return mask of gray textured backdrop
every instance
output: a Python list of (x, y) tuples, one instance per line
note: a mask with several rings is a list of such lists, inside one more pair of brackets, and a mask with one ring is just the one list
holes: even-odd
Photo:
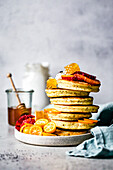
[(44, 61), (48, 61), (50, 65), (50, 74), (53, 76), (66, 65), (72, 62), (77, 62), (80, 66), (81, 70), (95, 75), (101, 80), (102, 84), (100, 92), (96, 94), (92, 94), (95, 98), (95, 103), (103, 103), (113, 101), (113, 33), (113, 0), (56, 0), (58, 1), (50, 0), (0, 0), (0, 106), (3, 107), (6, 105), (6, 95), (4, 91), (11, 86), (9, 82), (6, 77), (7, 72), (12, 72), (15, 77), (16, 85), (21, 88), (24, 66), (27, 63), (36, 63)]

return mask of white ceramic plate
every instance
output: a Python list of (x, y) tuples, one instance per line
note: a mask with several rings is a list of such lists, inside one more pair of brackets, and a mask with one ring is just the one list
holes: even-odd
[(83, 142), (83, 141), (88, 139), (92, 137), (93, 136), (89, 133), (80, 135), (72, 136), (41, 136), (26, 134), (20, 132), (15, 129), (15, 138), (20, 141), (25, 143), (35, 145), (50, 146), (68, 146), (77, 145)]

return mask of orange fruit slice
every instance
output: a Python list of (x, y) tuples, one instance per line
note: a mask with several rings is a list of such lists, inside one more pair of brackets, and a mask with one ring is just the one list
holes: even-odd
[(78, 123), (83, 123), (88, 124), (92, 124), (92, 122), (88, 122), (83, 120), (78, 120)]
[(87, 119), (83, 119), (85, 120), (78, 120), (79, 123), (84, 123), (91, 124), (95, 123), (94, 124), (98, 122), (97, 120)]
[(20, 128), (20, 132), (21, 132), (25, 133), (24, 132), (25, 127), (27, 129), (26, 127), (30, 128), (29, 127), (33, 125), (28, 123), (23, 123), (25, 124)]
[(51, 121), (52, 122), (48, 122), (44, 127), (44, 132), (49, 133), (54, 133), (56, 130), (56, 124), (55, 123)]
[(67, 75), (63, 75), (60, 77), (74, 77), (74, 75), (69, 75), (65, 74)]
[(47, 86), (46, 84), (47, 89), (56, 88), (57, 88), (57, 80), (53, 78), (49, 78), (47, 81)]
[(33, 135), (37, 135), (41, 136), (42, 134), (42, 128), (41, 127), (36, 125), (32, 125), (29, 130), (29, 134)]
[(25, 128), (24, 126), (23, 133), (28, 134), (29, 134), (30, 126), (26, 126)]
[(35, 123), (35, 125), (41, 126), (41, 127), (45, 126), (48, 122), (48, 119), (38, 119)]
[(66, 75), (62, 75), (61, 78), (64, 80), (74, 81), (75, 80), (74, 75), (64, 74)]
[(20, 128), (20, 132), (23, 132), (23, 129), (27, 126), (25, 124)]
[(65, 69), (66, 74), (72, 74), (77, 71), (80, 71), (79, 65), (76, 63), (72, 63), (64, 67)]
[(88, 119), (84, 118), (84, 121), (87, 122), (97, 123), (98, 121), (99, 120)]

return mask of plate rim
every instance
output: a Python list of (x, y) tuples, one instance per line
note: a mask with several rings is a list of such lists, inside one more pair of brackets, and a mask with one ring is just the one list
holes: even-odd
[[(35, 135), (31, 135), (33, 137), (34, 136), (38, 138), (43, 138), (41, 137), (46, 138), (60, 138), (58, 139), (64, 138), (65, 139), (66, 138), (79, 137), (90, 135), (93, 135), (89, 132), (84, 134), (79, 135), (75, 135), (65, 136), (41, 136)], [(29, 136), (30, 134), (25, 134), (20, 132), (16, 129), (15, 128), (15, 132), (23, 135)]]
[(83, 142), (84, 141), (91, 138), (92, 136), (92, 134), (90, 133), (83, 134), (79, 135), (65, 136), (45, 136), (31, 135), (31, 136), (30, 138), (30, 134), (26, 134), (19, 132), (16, 128), (14, 131), (15, 138), (19, 141), (27, 144), (33, 145), (37, 146), (35, 145), (42, 146), (76, 146)]

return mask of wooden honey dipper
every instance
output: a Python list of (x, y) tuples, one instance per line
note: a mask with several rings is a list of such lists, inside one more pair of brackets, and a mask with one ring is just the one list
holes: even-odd
[(12, 74), (10, 73), (8, 73), (7, 76), (7, 78), (9, 78), (11, 82), (13, 89), (17, 98), (19, 105), (16, 107), (19, 109), (21, 109), (22, 114), (29, 114), (28, 109), (27, 111), (26, 107), (24, 103), (21, 103), (21, 101), (15, 86), (12, 78)]

